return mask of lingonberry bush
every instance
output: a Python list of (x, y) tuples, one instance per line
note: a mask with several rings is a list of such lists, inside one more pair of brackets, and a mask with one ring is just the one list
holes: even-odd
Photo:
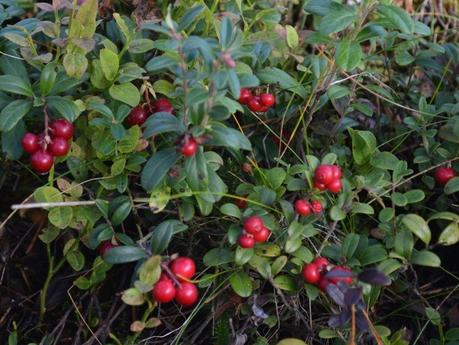
[(290, 344), (455, 344), (459, 339), (457, 309), (459, 218), (459, 100), (457, 72), (459, 63), (457, 4), (453, 2), (416, 1), (405, 9), (389, 0), (336, 1), (326, 0), (282, 1), (140, 1), (54, 0), (50, 2), (0, 0), (0, 119), (3, 201), (1, 282), (0, 314), (1, 340), (12, 344)]

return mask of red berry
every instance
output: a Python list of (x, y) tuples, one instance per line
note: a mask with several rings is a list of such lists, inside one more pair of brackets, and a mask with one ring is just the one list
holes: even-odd
[(333, 178), (336, 179), (340, 179), (342, 176), (342, 171), (340, 167), (335, 165), (332, 165)]
[(23, 147), (24, 151), (30, 154), (34, 153), (34, 152), (38, 151), (39, 147), (39, 140), (38, 136), (32, 133), (28, 132), (23, 137), (21, 142)]
[(188, 157), (194, 156), (198, 148), (198, 144), (196, 140), (192, 137), (187, 137), (189, 138), (185, 139), (181, 147), (180, 148), (180, 152), (181, 152), (183, 156)]
[(155, 285), (152, 292), (153, 296), (153, 297), (157, 302), (162, 303), (168, 303), (170, 302), (176, 297), (177, 291), (172, 281), (170, 280), (159, 280)]
[(316, 182), (314, 182), (314, 187), (320, 190), (321, 191), (323, 191), (327, 189), (327, 186), (324, 184)]
[(313, 264), (315, 264), (319, 269), (321, 271), (325, 270), (329, 263), (328, 259), (324, 257), (318, 257), (313, 260)]
[(113, 248), (118, 246), (116, 245), (115, 245), (109, 240), (105, 241), (103, 241), (99, 246), (98, 251), (100, 256), (103, 257), (104, 257), (108, 250), (109, 250)]
[(154, 105), (156, 112), (165, 112), (172, 113), (174, 109), (172, 104), (168, 99), (164, 98), (159, 98), (155, 100)]
[(255, 239), (250, 235), (241, 235), (239, 238), (238, 242), (241, 247), (244, 248), (253, 248), (255, 244)]
[(253, 237), (256, 243), (262, 243), (267, 241), (271, 233), (267, 228), (263, 227), (260, 231), (253, 234)]
[(264, 106), (260, 103), (259, 96), (255, 96), (251, 98), (248, 103), (248, 106), (251, 111), (257, 112), (261, 112), (266, 111)]
[[(339, 283), (337, 282), (342, 282), (348, 284), (352, 284), (353, 280), (354, 279), (350, 276), (346, 276), (348, 277), (335, 277), (329, 278), (330, 283), (335, 284)], [(349, 267), (343, 266), (334, 266), (336, 267), (332, 268), (330, 272), (352, 272), (352, 271)]]
[(163, 280), (167, 280), (172, 281), (171, 277), (164, 271), (162, 271), (160, 276), (159, 281)]
[(264, 226), (263, 220), (258, 216), (251, 216), (245, 220), (244, 224), (244, 228), (248, 234), (254, 234), (260, 231)]
[(235, 203), (240, 209), (244, 209), (247, 205), (247, 200), (243, 199), (237, 199), (236, 198)]
[(187, 282), (182, 282), (180, 287), (177, 288), (175, 299), (177, 303), (183, 306), (187, 307), (192, 305), (195, 304), (198, 298), (198, 291), (195, 285), (191, 283)]
[(450, 167), (440, 167), (436, 169), (435, 174), (435, 179), (437, 183), (437, 184), (442, 186), (445, 185), (448, 181), (456, 176), (456, 172)]
[(179, 280), (184, 280), (191, 279), (195, 273), (196, 272), (195, 261), (188, 257), (178, 257), (177, 259), (173, 260), (170, 264), (170, 268), (172, 272), (176, 275)]
[(260, 95), (260, 103), (266, 107), (268, 107), (268, 108), (274, 105), (275, 103), (275, 98), (273, 94), (268, 93), (264, 93)]
[(311, 214), (311, 208), (310, 204), (307, 201), (300, 199), (295, 202), (295, 209), (298, 214), (302, 216), (307, 216)]
[(32, 167), (36, 172), (41, 173), (45, 173), (49, 171), (53, 165), (53, 156), (48, 152), (43, 150), (39, 150), (32, 154), (31, 158), (30, 159), (30, 163)]
[(65, 156), (68, 152), (70, 147), (67, 139), (65, 139), (61, 137), (55, 137), (52, 142), (49, 146), (49, 150), (52, 154), (52, 155), (60, 157), (61, 156)]
[(74, 127), (73, 129), (73, 124), (68, 121), (64, 119), (60, 119), (55, 121), (51, 124), (51, 128), (53, 131), (53, 137), (61, 137), (68, 140), (68, 139), (72, 139)]
[(341, 191), (342, 187), (342, 181), (339, 179), (335, 180), (334, 180), (329, 184), (327, 186), (328, 190), (333, 193), (337, 193)]
[(334, 174), (334, 168), (333, 170), (332, 165), (320, 165), (316, 168), (315, 172), (314, 177), (315, 182), (326, 185), (330, 184), (334, 179), (333, 172)]
[(315, 200), (311, 201), (311, 207), (314, 214), (318, 214), (318, 213), (322, 212), (322, 205), (320, 201), (318, 200)]
[(145, 103), (143, 106), (144, 111), (146, 112), (147, 116), (148, 117), (154, 113), (156, 112), (156, 108), (154, 104), (152, 103)]
[(321, 276), (318, 268), (315, 264), (311, 263), (307, 264), (303, 267), (302, 274), (305, 281), (310, 284), (315, 284), (320, 280)]
[(323, 291), (326, 291), (327, 286), (330, 284), (330, 281), (326, 278), (322, 276), (319, 281), (318, 283), (318, 287)]
[(242, 105), (247, 105), (252, 98), (252, 95), (250, 90), (246, 88), (242, 88), (240, 91), (239, 103), (244, 104)]
[(126, 123), (130, 126), (139, 125), (139, 126), (143, 124), (146, 120), (148, 116), (147, 117), (147, 113), (145, 110), (143, 106), (138, 105), (131, 110), (126, 120)]

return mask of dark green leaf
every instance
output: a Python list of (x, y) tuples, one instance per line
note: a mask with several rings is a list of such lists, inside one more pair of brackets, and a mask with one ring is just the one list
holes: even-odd
[(214, 248), (209, 251), (204, 255), (203, 260), (204, 265), (211, 267), (215, 266), (219, 266), (225, 264), (230, 263), (234, 261), (234, 254), (227, 248)]
[(242, 297), (245, 298), (249, 297), (252, 293), (252, 284), (249, 276), (243, 271), (239, 271), (231, 275), (229, 280), (231, 286), (236, 293), (237, 294)]
[(144, 250), (138, 247), (132, 246), (118, 246), (108, 251), (104, 257), (104, 259), (107, 263), (114, 264), (118, 264), (130, 262), (137, 261), (146, 257), (146, 254)]
[(182, 121), (181, 121), (175, 116), (169, 113), (163, 112), (159, 112), (148, 118), (144, 125), (143, 138), (149, 138), (157, 134), (171, 132), (177, 132), (182, 133), (185, 129)]
[(32, 88), (30, 84), (29, 80), (23, 79), (17, 76), (13, 75), (0, 75), (0, 91), (4, 91), (8, 93), (12, 93), (31, 97), (33, 94)]
[(55, 96), (51, 96), (46, 98), (49, 107), (53, 113), (68, 120), (68, 121), (73, 122), (75, 121), (80, 113), (79, 109), (72, 100), (63, 97)]
[(152, 232), (152, 236), (150, 240), (151, 249), (154, 254), (161, 254), (167, 247), (174, 233), (174, 228), (173, 223), (167, 221), (160, 224), (155, 228), (154, 228)]
[(141, 183), (143, 188), (147, 191), (151, 191), (154, 189), (162, 182), (170, 168), (173, 166), (180, 157), (175, 148), (169, 148), (161, 151), (157, 152), (148, 160), (143, 169), (141, 176)]
[(10, 103), (5, 107), (3, 109), (0, 114), (0, 131), (11, 131), (22, 118), (29, 112), (32, 107), (32, 102), (29, 100), (15, 100)]

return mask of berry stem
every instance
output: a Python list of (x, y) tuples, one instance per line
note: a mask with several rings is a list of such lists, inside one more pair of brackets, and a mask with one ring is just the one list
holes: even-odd
[(47, 110), (47, 106), (46, 105), (43, 107), (44, 117), (44, 147), (42, 147), (46, 150), (47, 149), (47, 145), (50, 143), (49, 128), (49, 115)]
[(161, 265), (161, 269), (165, 271), (173, 281), (175, 285), (179, 288), (181, 288), (181, 284), (178, 280), (175, 275), (170, 269), (167, 264), (162, 262)]

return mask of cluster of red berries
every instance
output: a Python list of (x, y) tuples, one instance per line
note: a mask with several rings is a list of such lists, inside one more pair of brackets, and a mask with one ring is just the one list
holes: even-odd
[[(313, 262), (305, 265), (302, 270), (302, 275), (304, 279), (307, 283), (312, 284), (317, 286), (323, 291), (325, 291), (328, 285), (331, 284), (337, 285), (340, 282), (350, 285), (353, 281), (351, 274), (352, 270), (348, 267), (344, 266), (335, 266), (331, 265), (327, 259), (323, 257), (318, 257), (313, 260)], [(329, 272), (343, 272), (343, 276), (337, 276), (330, 278), (324, 276)]]
[(443, 186), (447, 184), (449, 180), (453, 178), (457, 175), (454, 169), (450, 167), (440, 167), (436, 169), (435, 174), (435, 179), (438, 185)]
[(312, 200), (309, 204), (308, 200), (300, 199), (295, 202), (295, 207), (296, 213), (300, 215), (301, 216), (308, 216), (312, 213), (316, 214), (320, 214), (321, 213), (323, 208), (321, 202), (318, 200)]
[(164, 98), (157, 98), (154, 102), (150, 103), (146, 103), (142, 105), (139, 105), (133, 108), (126, 119), (126, 123), (130, 126), (138, 125), (141, 126), (148, 118), (150, 116), (155, 113), (160, 112), (164, 112), (173, 113), (174, 109), (171, 103), (168, 99)]
[(169, 276), (169, 274), (163, 271), (158, 282), (154, 285), (152, 293), (154, 299), (160, 303), (168, 303), (175, 299), (176, 302), (181, 305), (187, 307), (191, 306), (196, 303), (198, 296), (198, 290), (196, 286), (189, 281), (194, 275), (196, 270), (195, 263), (191, 258), (185, 257), (179, 257), (170, 262), (169, 266), (170, 272), (175, 276), (173, 277)]
[(263, 221), (260, 217), (256, 216), (251, 216), (245, 220), (243, 227), (244, 227), (243, 234), (239, 237), (238, 244), (243, 248), (253, 248), (255, 245), (255, 243), (262, 243), (267, 241), (271, 233), (264, 225)]
[(325, 164), (323, 165), (319, 165), (316, 169), (314, 175), (314, 187), (322, 191), (327, 190), (333, 193), (337, 193), (341, 191), (342, 187), (342, 182), (341, 178), (342, 176), (342, 172), (340, 167), (335, 165), (329, 165)]
[(192, 136), (188, 134), (186, 134), (181, 138), (179, 140), (178, 145), (178, 149), (182, 155), (186, 157), (190, 157), (194, 156), (199, 146), (198, 141)]
[(256, 112), (264, 112), (268, 111), (270, 107), (272, 107), (275, 103), (275, 96), (270, 93), (253, 94), (251, 90), (243, 87), (240, 91), (239, 104), (247, 105), (250, 110)]
[(64, 119), (59, 119), (52, 122), (48, 129), (50, 131), (50, 135), (43, 133), (37, 135), (29, 132), (24, 135), (21, 142), (24, 150), (31, 155), (30, 160), (30, 164), (35, 171), (41, 174), (48, 172), (54, 164), (54, 157), (58, 157), (65, 156), (68, 152), (70, 148), (69, 140), (72, 138), (74, 129), (72, 123)]

